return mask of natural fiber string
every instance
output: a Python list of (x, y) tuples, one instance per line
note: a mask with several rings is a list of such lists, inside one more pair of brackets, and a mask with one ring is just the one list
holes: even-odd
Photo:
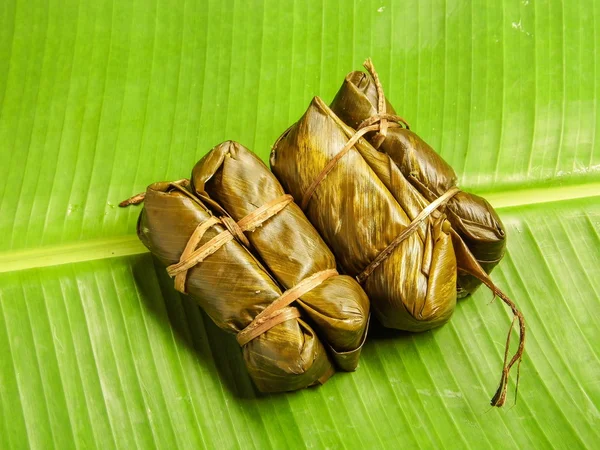
[[(345, 156), (364, 135), (370, 132), (379, 130), (381, 121), (384, 120), (381, 116), (376, 116), (375, 120), (373, 120), (374, 124), (366, 126), (361, 125), (361, 127), (347, 142), (344, 146), (327, 164), (308, 187), (303, 196), (300, 205), (303, 210), (306, 210), (308, 203), (318, 186), (326, 177), (340, 160), (341, 158)], [(404, 123), (404, 119), (398, 116), (390, 115), (386, 115), (386, 117), (395, 119)], [(402, 126), (397, 123), (389, 123), (388, 128), (399, 128)]]
[(248, 326), (238, 333), (237, 340), (241, 347), (244, 345), (283, 321), (288, 320), (287, 316), (284, 312), (289, 305), (311, 290), (318, 286), (329, 278), (338, 274), (337, 269), (330, 269), (318, 272), (304, 279), (293, 287), (287, 290), (277, 299), (260, 312)]
[[(505, 346), (505, 352), (501, 378), (498, 388), (490, 403), (493, 406), (503, 406), (506, 399), (507, 390), (510, 371), (515, 364), (517, 364), (517, 378), (515, 388), (515, 404), (517, 398), (520, 375), (520, 367), (523, 356), (526, 337), (526, 328), (524, 316), (512, 300), (497, 287), (485, 273), (481, 267), (478, 268), (483, 274), (479, 274), (465, 269), (458, 269), (477, 278), (491, 290), (495, 296), (499, 297), (503, 302), (510, 307), (513, 314), (513, 320), (509, 329)], [(515, 317), (519, 323), (519, 342), (517, 350), (514, 354), (509, 362), (507, 363), (512, 331), (514, 327)]]
[[(201, 262), (207, 257), (214, 253), (227, 243), (234, 239), (234, 235), (227, 229), (226, 229), (194, 251), (188, 255), (186, 259), (180, 258), (179, 262), (167, 267), (167, 273), (172, 277), (182, 272), (187, 270)], [(257, 209), (239, 221), (236, 225), (243, 231), (252, 231), (268, 219), (278, 213), (293, 201), (293, 197), (287, 194), (281, 196)]]
[(251, 232), (258, 228), (262, 223), (282, 210), (293, 201), (293, 196), (286, 194), (266, 203), (240, 220), (238, 224), (241, 230)]
[(397, 115), (394, 115), (385, 113), (383, 114), (377, 114), (370, 117), (361, 122), (358, 127), (359, 130), (365, 127), (369, 126), (378, 122), (385, 119), (389, 120), (394, 122), (387, 125), (391, 128), (396, 128), (400, 127), (399, 122), (407, 129), (411, 129), (409, 125), (405, 119)]
[[(185, 248), (181, 255), (180, 259), (186, 260), (198, 245), (205, 233), (211, 226), (222, 222), (218, 218), (213, 216), (209, 219), (199, 224), (190, 237)], [(175, 289), (185, 294), (185, 284), (187, 276), (187, 270), (178, 273), (175, 277)]]
[[(144, 200), (147, 192), (142, 192), (131, 197), (119, 203), (118, 207), (128, 207), (128, 206), (141, 204)], [(181, 187), (181, 186), (185, 187), (189, 185), (190, 181), (187, 179), (182, 179), (168, 183), (174, 187)]]
[(369, 275), (382, 263), (383, 263), (400, 244), (414, 233), (423, 222), (436, 210), (445, 204), (455, 195), (461, 190), (457, 187), (453, 187), (422, 210), (408, 226), (383, 250), (377, 256), (356, 278), (359, 283), (363, 284)]
[(357, 143), (360, 138), (369, 132), (379, 129), (379, 125), (377, 124), (362, 129), (356, 132), (343, 147), (328, 163), (313, 181), (304, 194), (300, 205), (302, 210), (305, 210), (311, 197), (318, 186), (331, 171), (342, 157)]
[(239, 242), (243, 243), (247, 247), (251, 246), (248, 240), (244, 234), (244, 232), (238, 224), (231, 218), (227, 216), (222, 216), (221, 221), (222, 223), (227, 229)]
[(234, 236), (226, 229), (210, 240), (199, 248), (193, 251), (185, 260), (181, 260), (177, 263), (167, 267), (167, 272), (169, 276), (173, 277), (180, 273), (184, 272), (198, 264), (221, 248), (223, 246), (234, 239)]

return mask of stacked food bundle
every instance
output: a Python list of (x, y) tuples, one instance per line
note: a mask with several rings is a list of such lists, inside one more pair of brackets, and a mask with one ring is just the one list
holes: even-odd
[(504, 254), (505, 236), (501, 222), (492, 208), (484, 199), (462, 192), (456, 186), (456, 177), (449, 165), (417, 136), (389, 105), (372, 64), (368, 60), (365, 64), (371, 76), (357, 72), (348, 74), (330, 109), (318, 96), (314, 98), (302, 118), (282, 135), (273, 147), (270, 160), (272, 169), (285, 188), (301, 205), (307, 216), (333, 251), (343, 271), (360, 281), (372, 303), (373, 311), (381, 323), (388, 327), (411, 331), (422, 331), (444, 324), (454, 311), (458, 292), (462, 295), (471, 293), (482, 281), (511, 308), (520, 325), (519, 349), (509, 361), (506, 356), (499, 387), (491, 403), (500, 407), (505, 401), (507, 380), (511, 368), (520, 362), (524, 345), (525, 327), (522, 315), (511, 300), (494, 285), (487, 274)]
[[(519, 347), (509, 360), (510, 326), (500, 384), (491, 402), (495, 407), (504, 405), (509, 372), (522, 358), (525, 335), (524, 318), (511, 300), (494, 285), (488, 275), (505, 253), (505, 231), (494, 209), (482, 198), (459, 190), (454, 170), (407, 126), (387, 101), (375, 70), (369, 60), (364, 64), (370, 75), (354, 71), (347, 76), (331, 107), (315, 96), (304, 116), (278, 139), (272, 150), (270, 161), (275, 178), (256, 156), (237, 143), (227, 142), (216, 147), (193, 168), (191, 180), (149, 185), (138, 224), (139, 239), (165, 264), (179, 291), (190, 294), (220, 327), (237, 335), (249, 373), (260, 390), (268, 392), (293, 390), (324, 382), (337, 369), (355, 370), (369, 321), (369, 298), (377, 319), (385, 326), (408, 331), (424, 331), (448, 322), (460, 297), (469, 295), (483, 282), (510, 307), (519, 324)], [(124, 204), (142, 201), (141, 195)]]
[(334, 366), (349, 371), (356, 369), (369, 318), (369, 301), (359, 284), (351, 277), (338, 274), (334, 257), (316, 231), (268, 169), (256, 156), (237, 143), (225, 142), (208, 153), (193, 169), (191, 180), (150, 184), (144, 196), (138, 196), (126, 204), (143, 200), (144, 206), (138, 221), (138, 236), (144, 244), (167, 268), (167, 272), (174, 277), (176, 289), (191, 296), (221, 329), (236, 334), (248, 370), (257, 387), (264, 392), (290, 391), (325, 382), (334, 372)]
[[(424, 198), (427, 202), (432, 202), (457, 186), (457, 176), (451, 166), (401, 120), (405, 126), (395, 126), (394, 118), (397, 118), (395, 110), (385, 98), (379, 79), (372, 63), (368, 60), (365, 64), (371, 76), (359, 71), (352, 72), (347, 75), (331, 106), (332, 111), (345, 123), (355, 129), (362, 129), (379, 121), (380, 126), (365, 136), (374, 148), (386, 154), (409, 182)], [(503, 257), (506, 243), (505, 234), (502, 222), (492, 207), (484, 198), (458, 190), (447, 202), (445, 212), (451, 225), (484, 270), (488, 273), (498, 264)], [(480, 279), (466, 273), (460, 273), (457, 286), (459, 298), (470, 294), (482, 283)]]

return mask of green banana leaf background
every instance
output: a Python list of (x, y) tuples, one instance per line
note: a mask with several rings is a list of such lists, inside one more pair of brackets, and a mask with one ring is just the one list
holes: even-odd
[[(600, 438), (600, 3), (594, 1), (490, 0), (371, 1), (249, 0), (0, 1), (0, 449), (138, 448), (598, 448)], [(493, 410), (488, 403), (499, 381), (505, 338), (512, 315), (484, 289), (460, 303), (449, 325), (418, 335), (372, 329), (357, 372), (336, 374), (326, 385), (284, 395), (259, 395), (245, 371), (235, 339), (222, 333), (189, 299), (176, 293), (169, 277), (138, 241), (134, 231), (139, 208), (117, 209), (117, 202), (145, 189), (152, 181), (186, 178), (197, 159), (226, 138), (240, 141), (267, 160), (271, 145), (302, 114), (315, 94), (330, 102), (347, 72), (358, 70), (369, 55), (374, 60), (389, 99), (414, 130), (440, 152), (460, 175), (462, 187), (486, 196), (498, 210), (508, 231), (508, 253), (492, 277), (524, 311), (529, 331), (516, 406), (512, 378), (507, 406)]]

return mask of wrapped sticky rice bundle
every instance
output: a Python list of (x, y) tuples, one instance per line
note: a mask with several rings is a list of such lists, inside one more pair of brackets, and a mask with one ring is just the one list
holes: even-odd
[[(302, 319), (299, 309), (288, 302), (299, 292), (288, 291), (284, 292), (262, 264), (231, 232), (226, 219), (219, 218), (197, 197), (188, 188), (185, 181), (172, 183), (155, 183), (149, 186), (145, 194), (144, 206), (138, 221), (138, 236), (144, 244), (167, 268), (168, 273), (175, 278), (175, 287), (194, 299), (220, 328), (237, 336), (249, 374), (260, 391), (266, 392), (289, 391), (324, 382), (335, 372), (325, 348), (311, 326)], [(266, 215), (256, 214), (246, 221), (247, 226), (259, 226)], [(303, 289), (309, 288), (321, 280), (312, 279)], [(122, 205), (143, 200), (141, 195)]]
[[(330, 107), (338, 117), (353, 129), (360, 129), (379, 121), (383, 123), (379, 130), (369, 132), (365, 137), (377, 149), (387, 154), (406, 178), (423, 196), (428, 202), (432, 202), (457, 185), (457, 177), (451, 166), (424, 141), (407, 127), (393, 126), (396, 113), (391, 104), (386, 100), (376, 72), (370, 60), (366, 60), (365, 65), (371, 76), (359, 71), (355, 71), (348, 74)], [(450, 223), (483, 269), (488, 273), (499, 263), (504, 254), (506, 242), (503, 224), (491, 205), (482, 197), (462, 191), (453, 196), (447, 203), (445, 212)], [(457, 286), (459, 297), (470, 294), (481, 284), (481, 280), (469, 274), (460, 272), (458, 277)]]
[[(417, 231), (403, 240), (375, 267), (373, 263), (428, 204), (397, 169), (393, 172), (394, 182), (402, 183), (405, 195), (397, 201), (368, 162), (377, 158), (381, 164), (385, 155), (378, 153), (365, 140), (359, 139), (350, 149), (346, 145), (355, 132), (343, 124), (319, 98), (315, 97), (305, 115), (281, 137), (274, 147), (271, 156), (271, 168), (285, 188), (304, 208), (307, 216), (333, 251), (339, 264), (347, 274), (358, 278), (371, 300), (373, 311), (381, 323), (388, 327), (411, 331), (423, 331), (445, 323), (450, 318), (456, 303), (456, 261), (448, 223), (441, 216), (436, 219), (429, 217), (417, 226)], [(317, 178), (332, 161), (336, 162), (321, 180)]]
[[(346, 275), (337, 275), (335, 258), (297, 204), (291, 202), (282, 210), (257, 228), (244, 233), (249, 242), (250, 246), (283, 289), (291, 289), (304, 279), (329, 271), (334, 274), (295, 301), (330, 351), (337, 366), (344, 370), (354, 370), (357, 366), (361, 348), (365, 338), (369, 315), (369, 300), (356, 280)], [(229, 216), (238, 223), (262, 205), (269, 205), (286, 196), (280, 184), (264, 163), (254, 154), (236, 142), (228, 141), (217, 146), (198, 162), (192, 172), (192, 191), (219, 214)]]
[(356, 277), (362, 284), (371, 301), (372, 309), (382, 324), (388, 327), (411, 331), (423, 331), (443, 324), (449, 319), (456, 305), (457, 255), (469, 259), (462, 269), (481, 278), (510, 305), (520, 322), (521, 340), (517, 354), (504, 364), (500, 385), (492, 401), (492, 405), (501, 406), (505, 401), (507, 379), (510, 369), (521, 357), (524, 341), (524, 324), (521, 315), (514, 306), (492, 283), (465, 246), (440, 210), (460, 191), (453, 187), (430, 203), (406, 178), (389, 156), (374, 149), (362, 136), (379, 128), (381, 124), (370, 124), (357, 131), (344, 124), (319, 97), (315, 97), (303, 117), (285, 132), (274, 145), (271, 155), (271, 168), (288, 193), (293, 195), (334, 253), (339, 264), (346, 274)]

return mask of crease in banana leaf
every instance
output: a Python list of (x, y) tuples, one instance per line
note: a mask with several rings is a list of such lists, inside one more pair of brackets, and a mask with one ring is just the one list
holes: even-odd
[[(386, 154), (408, 180), (423, 196), (427, 201), (431, 202), (458, 184), (456, 173), (449, 164), (412, 130), (402, 127), (388, 129), (385, 137), (377, 132), (369, 132), (366, 137), (377, 149)], [(483, 269), (489, 274), (500, 261), (504, 255), (506, 244), (506, 236), (502, 222), (493, 208), (484, 198), (467, 192), (461, 191), (448, 202), (445, 212), (453, 228), (462, 239)], [(331, 105), (331, 109), (344, 123), (353, 128), (358, 128), (362, 122), (378, 114), (379, 96), (375, 78), (377, 75), (373, 67), (371, 75), (358, 71), (351, 72), (345, 78)], [(459, 297), (469, 295), (480, 286), (481, 280), (469, 274), (462, 272), (458, 275), (457, 286)], [(395, 115), (396, 111), (388, 100), (384, 98), (385, 112)], [(369, 70), (370, 61), (364, 66)], [(462, 262), (459, 257), (458, 263), (460, 268)]]
[[(245, 233), (252, 245), (248, 247), (233, 239), (188, 271), (185, 290), (207, 313), (218, 326), (229, 333), (236, 334), (248, 326), (259, 313), (281, 296), (283, 292), (308, 276), (325, 268), (335, 268), (335, 259), (298, 207), (291, 203), (252, 232)], [(336, 276), (328, 279), (304, 295), (295, 304), (301, 311), (301, 317), (282, 322), (242, 346), (243, 357), (250, 375), (260, 391), (267, 392), (289, 391), (325, 382), (334, 371), (334, 365), (343, 370), (355, 370), (368, 327), (369, 303), (365, 293), (355, 280), (346, 276)], [(198, 225), (217, 215), (226, 215), (238, 220), (283, 192), (276, 179), (253, 154), (238, 144), (227, 142), (217, 147), (196, 165), (192, 174), (193, 186), (191, 190), (172, 183), (153, 183), (146, 191), (143, 208), (138, 221), (138, 235), (146, 247), (167, 267), (178, 263), (190, 237)], [(227, 229), (218, 222), (208, 229), (199, 243), (199, 247)], [(234, 161), (231, 155), (236, 155), (253, 167), (245, 172), (231, 165)], [(232, 169), (236, 175), (231, 181), (227, 175)], [(197, 194), (192, 190), (201, 186)], [(225, 207), (217, 199), (223, 200)]]

